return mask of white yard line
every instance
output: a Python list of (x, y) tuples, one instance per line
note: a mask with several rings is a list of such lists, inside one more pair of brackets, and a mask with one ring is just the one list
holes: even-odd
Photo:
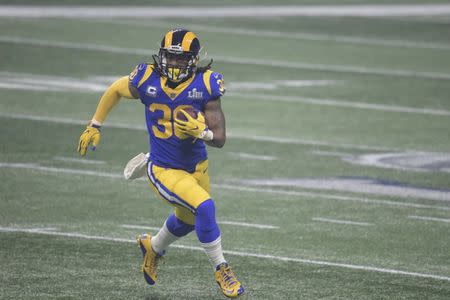
[(228, 183), (234, 183), (243, 186), (265, 187), (294, 188), (300, 188), (314, 190), (351, 193), (366, 194), (381, 196), (401, 197), (405, 199), (414, 198), (425, 199), (442, 202), (448, 202), (450, 208), (450, 189), (437, 189), (416, 187), (398, 183), (384, 183), (378, 179), (364, 178), (333, 177), (321, 178), (315, 178), (268, 178), (240, 180), (232, 180)]
[(238, 226), (255, 228), (262, 229), (279, 229), (279, 227), (277, 226), (262, 224), (258, 224), (242, 222), (226, 221), (219, 221), (217, 222), (218, 224), (231, 225)]
[[(309, 33), (305, 32), (286, 32), (267, 30), (259, 30), (247, 28), (206, 26), (197, 24), (190, 24), (188, 23), (183, 25), (191, 30), (200, 32), (219, 33), (234, 35), (238, 35), (268, 38), (277, 38), (314, 41), (325, 42), (333, 42), (346, 44), (369, 45), (389, 47), (413, 48), (422, 49), (449, 50), (450, 44), (393, 39), (371, 38), (355, 36)], [(173, 24), (166, 22), (158, 22), (152, 21), (148, 22), (131, 20), (93, 20), (93, 22), (126, 25), (130, 25), (138, 27), (164, 28), (165, 29), (170, 28)]]
[(0, 71), (0, 87), (7, 88), (12, 85), (16, 89), (20, 87), (25, 90), (32, 89), (30, 90), (67, 91), (90, 92), (102, 92), (106, 90), (110, 83), (114, 81), (106, 81), (106, 77), (103, 82), (99, 83), (99, 79), (96, 77), (90, 77), (84, 80), (76, 77), (58, 76), (54, 76), (38, 74), (22, 73), (16, 72)]
[[(268, 142), (280, 144), (302, 145), (313, 146), (329, 147), (347, 149), (378, 151), (399, 152), (420, 152), (420, 150), (398, 148), (357, 144), (338, 143), (327, 141), (322, 141), (305, 139), (280, 137), (268, 136), (264, 136), (246, 133), (239, 133), (231, 131), (227, 133), (227, 138), (248, 140), (260, 142)], [(80, 125), (86, 125), (86, 121), (67, 118), (63, 118), (42, 116), (24, 114), (4, 113), (0, 113), (0, 118), (8, 118), (20, 120), (26, 120), (37, 121), (61, 124)], [(131, 124), (115, 122), (103, 125), (106, 128), (116, 128), (134, 130), (146, 130), (145, 125), (131, 125)]]
[(107, 163), (105, 161), (88, 159), (76, 158), (70, 157), (56, 156), (52, 158), (54, 160), (66, 162), (72, 162), (84, 164), (103, 164)]
[[(276, 226), (261, 224), (257, 224), (240, 222), (224, 221), (217, 221), (218, 224), (231, 225), (246, 227), (256, 228), (261, 229), (277, 229), (280, 227)], [(138, 225), (134, 225), (125, 224), (120, 226), (124, 228), (137, 229), (141, 229), (145, 230), (147, 229), (154, 230), (158, 231), (160, 229), (158, 227), (142, 226)]]
[(408, 218), (427, 221), (432, 221), (441, 222), (450, 223), (450, 219), (441, 218), (431, 217), (420, 216), (410, 215)]
[(51, 17), (64, 18), (110, 18), (115, 17), (122, 18), (126, 17), (135, 18), (177, 18), (246, 17), (271, 17), (294, 16), (325, 17), (342, 17), (351, 16), (355, 17), (424, 16), (433, 16), (446, 15), (450, 14), (450, 5), (446, 4), (428, 4), (424, 5), (414, 4), (370, 5), (359, 4), (361, 5), (312, 5), (258, 6), (222, 6), (218, 7), (210, 6), (201, 6), (197, 7), (187, 6), (180, 6), (176, 7), (170, 6), (152, 6), (58, 6), (4, 5), (0, 6), (0, 17), (31, 18), (47, 18)]
[[(296, 87), (333, 84), (336, 81), (326, 80), (286, 80), (282, 85), (279, 81), (265, 82), (249, 82), (230, 84), (229, 88), (230, 92), (227, 93), (231, 100), (238, 98), (240, 102), (244, 99), (259, 101), (280, 102), (297, 103), (336, 107), (342, 107), (356, 109), (364, 109), (380, 111), (419, 114), (445, 116), (450, 116), (450, 111), (442, 109), (420, 108), (380, 104), (345, 100), (341, 99), (323, 99), (278, 95), (233, 93), (233, 88), (238, 90), (244, 86), (249, 89), (268, 90), (275, 90), (281, 87)], [(110, 77), (102, 76), (96, 76), (86, 79), (82, 79), (74, 77), (64, 77), (0, 71), (0, 88), (8, 88), (17, 89), (21, 87), (26, 90), (29, 89), (37, 90), (64, 91), (95, 92), (104, 91), (114, 79)]]
[(226, 152), (229, 154), (234, 157), (248, 159), (253, 160), (272, 161), (277, 160), (278, 158), (274, 156), (260, 155), (252, 154), (248, 153), (236, 152)]
[[(390, 69), (343, 65), (336, 65), (318, 64), (298, 62), (260, 59), (214, 55), (214, 59), (218, 61), (240, 64), (275, 67), (280, 68), (303, 69), (307, 70), (320, 71), (370, 75), (423, 78), (430, 79), (437, 79), (450, 80), (450, 73), (426, 72), (407, 70)], [(149, 57), (158, 51), (153, 50), (138, 48), (127, 48), (105, 45), (82, 43), (76, 43), (61, 41), (55, 41), (29, 38), (13, 36), (0, 36), (0, 42), (49, 47), (56, 47), (68, 49), (74, 49), (124, 54), (129, 54)]]
[[(247, 252), (224, 250), (224, 254), (235, 255), (235, 256), (265, 259), (276, 261), (288, 262), (292, 262), (315, 265), (348, 269), (390, 274), (397, 275), (440, 280), (446, 281), (450, 281), (450, 277), (419, 272), (414, 272), (392, 269), (370, 266), (358, 265), (326, 261), (297, 258), (286, 257), (274, 255)], [(23, 233), (36, 234), (74, 238), (105, 241), (111, 242), (132, 243), (136, 243), (135, 239), (129, 239), (114, 237), (90, 235), (73, 232), (61, 232), (32, 229), (9, 227), (0, 227), (0, 232), (8, 232)], [(169, 247), (175, 248), (199, 251), (204, 252), (202, 247), (187, 246), (183, 245), (173, 244)]]
[(354, 154), (342, 152), (323, 151), (311, 151), (311, 153), (316, 155), (323, 156), (341, 157), (344, 157), (353, 156)]
[(137, 225), (124, 224), (119, 227), (121, 227), (129, 229), (137, 229), (148, 230), (152, 230), (159, 231), (160, 229), (160, 227), (145, 226)]
[(158, 52), (155, 50), (132, 48), (117, 47), (108, 45), (93, 44), (89, 43), (79, 43), (63, 41), (49, 40), (31, 38), (14, 36), (6, 36), (2, 35), (0, 38), (0, 42), (8, 43), (29, 45), (47, 47), (51, 47), (67, 49), (74, 49), (83, 50), (104, 52), (111, 53), (126, 54), (146, 56), (150, 56)]
[[(267, 136), (261, 136), (252, 134), (232, 132), (227, 132), (227, 137), (231, 138), (263, 142), (270, 142), (282, 144), (317, 146), (330, 147), (348, 149), (368, 150), (373, 151), (391, 151), (389, 152), (401, 151), (418, 152), (418, 150), (394, 148), (392, 147), (388, 147), (365, 145), (358, 145), (342, 143), (336, 143), (325, 141), (310, 140), (306, 139), (290, 138)], [(66, 118), (62, 118), (42, 116), (24, 114), (4, 113), (0, 112), (0, 118), (8, 118), (20, 120), (28, 120), (62, 124), (81, 125), (86, 125), (86, 121)], [(134, 125), (123, 123), (114, 122), (112, 123), (105, 124), (104, 127), (109, 128), (116, 128), (134, 130), (146, 130), (145, 125)]]
[(323, 86), (334, 85), (338, 82), (334, 80), (276, 80), (268, 82), (229, 82), (227, 85), (227, 89), (232, 91), (241, 90), (257, 90), (261, 91), (268, 90), (274, 90), (281, 89), (286, 87), (297, 88), (308, 87)]
[(67, 168), (49, 167), (43, 166), (33, 163), (0, 163), (0, 168), (7, 168), (20, 169), (31, 170), (61, 174), (83, 175), (101, 177), (117, 179), (124, 179), (123, 175), (119, 173), (113, 173), (93, 171), (88, 170), (74, 169)]
[(330, 218), (314, 217), (316, 218), (312, 218), (312, 220), (316, 221), (332, 223), (337, 224), (349, 225), (366, 226), (371, 226), (375, 224), (364, 222), (359, 222), (344, 220), (328, 219)]
[(335, 143), (327, 141), (322, 141), (305, 139), (293, 138), (266, 136), (244, 133), (239, 133), (231, 131), (230, 133), (226, 133), (228, 137), (241, 139), (262, 142), (269, 142), (281, 144), (301, 145), (318, 146), (331, 147), (335, 148), (350, 149), (364, 150), (385, 151), (406, 151), (417, 152), (417, 150), (410, 150), (390, 147), (376, 146), (367, 145), (359, 144), (359, 145), (343, 143)]
[[(401, 207), (425, 209), (433, 209), (445, 211), (449, 211), (450, 207), (442, 206), (428, 205), (417, 203), (401, 202), (378, 199), (363, 198), (359, 197), (343, 196), (335, 194), (318, 193), (297, 191), (289, 191), (278, 189), (274, 189), (259, 187), (254, 187), (226, 184), (211, 184), (212, 187), (222, 189), (226, 189), (238, 191), (254, 192), (301, 197), (315, 198), (339, 201), (347, 201), (365, 203), (386, 206)], [(125, 180), (122, 174), (76, 169), (50, 167), (42, 166), (32, 163), (0, 163), (0, 168), (6, 168), (32, 170), (60, 174), (68, 174), (83, 175)]]
[(336, 107), (340, 107), (372, 110), (390, 112), (395, 112), (415, 114), (420, 114), (442, 116), (450, 116), (450, 111), (441, 109), (420, 108), (400, 106), (379, 104), (373, 103), (362, 102), (333, 99), (323, 99), (289, 96), (276, 95), (258, 94), (253, 93), (251, 94), (233, 93), (231, 92), (226, 95), (235, 97), (250, 99), (257, 101), (284, 102), (298, 103)]
[(58, 88), (53, 88), (48, 86), (30, 85), (25, 85), (21, 83), (15, 82), (17, 83), (3, 81), (5, 82), (0, 82), (0, 88), (5, 89), (18, 90), (22, 90), (41, 91), (64, 91), (64, 89)]
[[(238, 98), (240, 102), (244, 99), (259, 101), (297, 103), (335, 107), (342, 107), (356, 109), (363, 109), (379, 111), (420, 114), (429, 115), (446, 116), (450, 116), (450, 111), (442, 109), (420, 108), (360, 102), (337, 99), (327, 99), (309, 98), (293, 96), (258, 94), (248, 94), (228, 92), (227, 94), (231, 100)], [(28, 74), (24, 74), (9, 72), (0, 72), (0, 88), (13, 89), (33, 90), (52, 91), (67, 91), (90, 92), (101, 92), (107, 89), (108, 85), (104, 84), (96, 83), (90, 80), (82, 80), (78, 78), (69, 78), (53, 76), (43, 76)], [(245, 86), (250, 89), (257, 89), (260, 91), (266, 89), (274, 90), (278, 89), (278, 83), (260, 83), (254, 82), (252, 83), (245, 83)], [(302, 80), (296, 81), (286, 81), (285, 86), (302, 86)], [(233, 91), (234, 84), (231, 83), (229, 89)], [(265, 88), (258, 89), (258, 85)], [(92, 79), (97, 81), (100, 79)]]
[[(88, 121), (82, 120), (78, 120), (67, 118), (56, 117), (52, 117), (33, 115), (24, 114), (4, 113), (0, 113), (0, 117), (5, 118), (9, 118), (21, 120), (25, 120), (45, 122), (52, 123), (62, 124), (79, 125), (86, 125)], [(145, 125), (139, 126), (141, 125), (133, 125), (125, 123), (116, 122), (113, 124), (107, 124), (103, 127), (110, 128), (117, 128), (133, 130), (147, 130)]]
[(296, 69), (300, 69), (318, 71), (323, 71), (345, 73), (369, 75), (389, 76), (396, 77), (410, 77), (417, 78), (438, 79), (442, 79), (446, 80), (450, 79), (450, 73), (426, 72), (407, 70), (376, 68), (356, 66), (329, 64), (320, 64), (297, 62), (292, 62), (268, 59), (256, 59), (240, 57), (234, 57), (214, 55), (215, 60), (232, 63), (274, 67)]
[(226, 189), (249, 192), (253, 192), (292, 196), (299, 197), (306, 197), (315, 199), (318, 198), (339, 201), (345, 201), (366, 203), (385, 206), (402, 207), (425, 209), (435, 209), (445, 211), (450, 211), (450, 207), (446, 206), (442, 206), (428, 205), (418, 203), (404, 202), (392, 201), (380, 199), (376, 199), (363, 197), (343, 196), (336, 194), (316, 193), (312, 192), (294, 191), (288, 191), (279, 189), (275, 189), (258, 187), (252, 187), (239, 185), (221, 184), (213, 184), (210, 186), (217, 188)]

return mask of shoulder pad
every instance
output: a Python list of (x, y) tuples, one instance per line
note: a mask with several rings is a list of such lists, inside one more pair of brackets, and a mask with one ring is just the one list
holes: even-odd
[(152, 67), (145, 63), (141, 63), (140, 65), (139, 63), (129, 75), (129, 81), (130, 85), (134, 86), (134, 87), (138, 88), (141, 82), (141, 81), (146, 73), (147, 69), (152, 69), (150, 68)]
[(224, 95), (226, 90), (224, 84), (224, 80), (222, 74), (207, 70), (204, 74), (204, 82), (207, 89), (210, 94), (212, 99), (215, 99), (220, 97)]

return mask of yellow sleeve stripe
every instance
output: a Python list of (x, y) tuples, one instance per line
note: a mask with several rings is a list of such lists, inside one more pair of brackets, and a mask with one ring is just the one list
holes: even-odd
[(212, 95), (211, 88), (210, 79), (211, 75), (213, 72), (209, 70), (208, 70), (204, 72), (203, 76), (203, 80), (209, 94)]
[(153, 67), (150, 65), (148, 65), (145, 72), (143, 76), (139, 82), (137, 87), (139, 88), (151, 75), (153, 71)]

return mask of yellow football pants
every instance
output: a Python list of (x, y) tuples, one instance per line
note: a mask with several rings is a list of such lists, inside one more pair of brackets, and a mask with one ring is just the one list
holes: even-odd
[(211, 198), (210, 194), (210, 179), (207, 171), (208, 167), (208, 161), (206, 160), (197, 164), (194, 174), (186, 171), (178, 169), (173, 169), (156, 166), (151, 162), (148, 163), (147, 173), (150, 180), (150, 185), (155, 192), (175, 208), (175, 214), (177, 218), (188, 224), (194, 225), (195, 219), (194, 213), (198, 206), (203, 202)]

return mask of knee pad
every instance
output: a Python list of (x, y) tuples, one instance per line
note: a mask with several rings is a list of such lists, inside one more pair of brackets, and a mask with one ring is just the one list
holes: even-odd
[(167, 218), (166, 223), (166, 225), (169, 231), (174, 235), (178, 237), (181, 237), (186, 235), (192, 231), (193, 229), (194, 231), (194, 226), (189, 224), (184, 223), (184, 222), (179, 219), (173, 214), (172, 214)]
[(212, 199), (208, 199), (200, 204), (196, 210), (195, 219), (195, 229), (200, 242), (204, 243), (208, 243), (213, 241), (217, 239), (220, 235), (220, 231), (215, 218), (215, 207), (214, 203)]

